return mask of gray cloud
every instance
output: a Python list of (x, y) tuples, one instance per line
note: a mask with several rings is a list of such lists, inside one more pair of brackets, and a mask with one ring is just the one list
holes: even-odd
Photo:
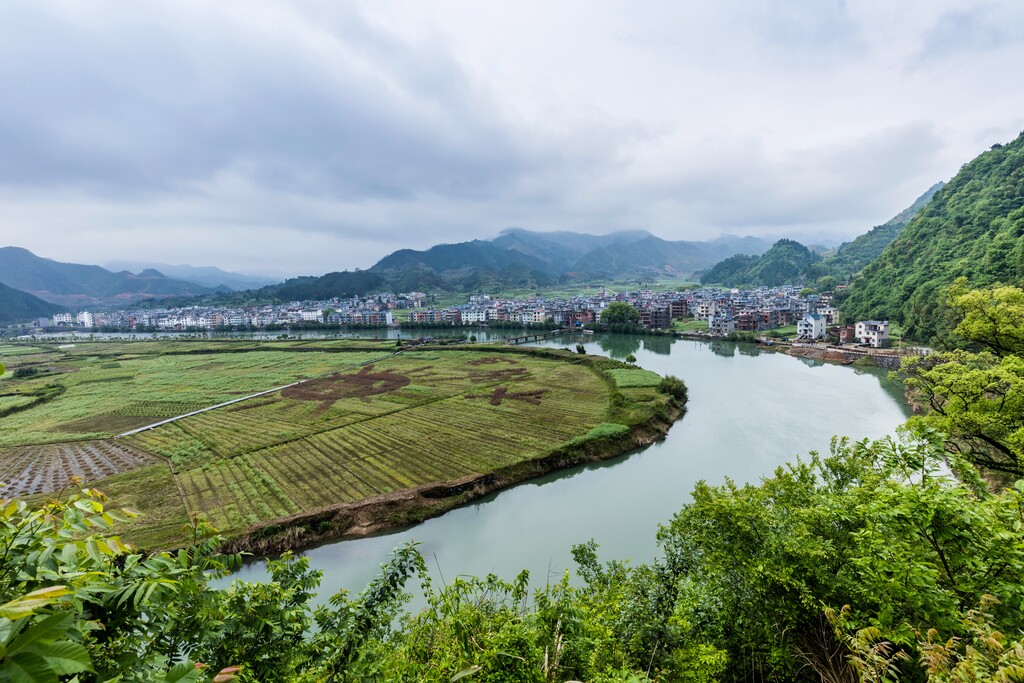
[(723, 231), (742, 234), (817, 233), (849, 237), (885, 220), (991, 143), (1009, 139), (1020, 129), (1024, 95), (1008, 85), (1008, 66), (1024, 59), (1018, 10), (1003, 4), (924, 0), (901, 3), (739, 2), (647, 3), (641, 13), (611, 1), (573, 0), (555, 4), (532, 0), (505, 7), (462, 0), (344, 4), (312, 0), (301, 2), (70, 3), (17, 0), (0, 5), (0, 241), (66, 261), (155, 260), (304, 273), (368, 266), (391, 250), (491, 236), (510, 224), (540, 230), (645, 228), (671, 239), (711, 238)]

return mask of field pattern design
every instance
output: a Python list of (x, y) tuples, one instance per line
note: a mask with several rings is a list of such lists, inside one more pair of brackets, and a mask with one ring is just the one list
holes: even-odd
[(258, 522), (339, 503), (347, 503), (419, 485), (487, 472), (547, 453), (602, 422), (608, 410), (608, 387), (593, 371), (579, 365), (524, 356), (463, 352), (446, 355), (412, 353), (325, 376), (237, 406), (193, 416), (125, 439), (137, 447), (169, 458), (189, 510), (202, 513), (224, 532), (243, 530)]
[(67, 485), (74, 475), (86, 482), (94, 481), (159, 461), (153, 456), (124, 444), (107, 441), (83, 441), (70, 443), (29, 446), (0, 450), (0, 481), (4, 482), (0, 492), (5, 497), (25, 496), (56, 491)]
[(0, 447), (72, 440), (110, 437), (132, 428), (149, 424), (265, 390), (360, 365), (392, 353), (395, 346), (363, 343), (350, 350), (344, 339), (331, 346), (309, 349), (290, 343), (217, 342), (199, 343), (171, 342), (85, 343), (2, 357), (11, 370), (24, 366), (41, 370), (39, 376), (27, 381), (0, 379), (0, 394), (11, 394), (14, 387), (21, 393), (55, 384), (63, 390), (59, 398), (36, 407), (0, 418)]
[[(131, 531), (137, 543), (172, 544), (188, 515), (200, 512), (226, 535), (244, 532), (255, 524), (427, 484), (486, 473), (550, 454), (604, 424), (634, 425), (645, 421), (662, 400), (652, 387), (657, 376), (607, 360), (578, 357), (570, 352), (522, 352), (493, 347), (405, 350), (395, 356), (395, 343), (324, 339), (316, 342), (157, 342), (92, 343), (14, 348), (0, 344), (0, 355), (10, 367), (35, 367), (40, 373), (25, 380), (0, 379), (0, 391), (11, 405), (27, 396), (46, 396), (46, 402), (0, 418), (0, 479), (6, 482), (0, 496), (27, 496), (57, 491), (73, 476), (144, 512)], [(300, 383), (119, 438), (113, 434), (296, 382)]]

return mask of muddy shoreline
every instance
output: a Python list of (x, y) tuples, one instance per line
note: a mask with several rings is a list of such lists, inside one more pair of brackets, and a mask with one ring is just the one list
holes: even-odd
[(222, 547), (223, 552), (246, 552), (261, 556), (278, 554), (286, 550), (298, 550), (326, 542), (359, 538), (420, 522), (533, 478), (577, 465), (611, 459), (661, 440), (672, 426), (685, 412), (685, 407), (670, 403), (665, 406), (666, 415), (634, 427), (623, 437), (598, 439), (575, 447), (558, 449), (545, 456), (525, 461), (487, 473), (470, 475), (459, 479), (435, 482), (372, 497), (356, 503), (341, 503), (314, 511), (301, 513), (256, 525), (246, 532), (228, 539)]

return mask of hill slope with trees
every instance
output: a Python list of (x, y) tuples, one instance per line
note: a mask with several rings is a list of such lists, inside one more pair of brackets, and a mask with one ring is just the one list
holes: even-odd
[(812, 252), (805, 246), (792, 240), (780, 239), (764, 255), (751, 257), (743, 255), (733, 256), (715, 265), (701, 277), (701, 284), (718, 284), (731, 287), (743, 285), (754, 286), (775, 286), (798, 283), (805, 278), (810, 267), (821, 260), (820, 256)]
[(866, 233), (849, 242), (842, 244), (834, 255), (827, 257), (822, 264), (826, 274), (834, 276), (840, 281), (847, 281), (880, 256), (884, 250), (903, 230), (909, 222), (922, 210), (945, 183), (939, 182), (932, 186), (910, 206), (882, 225), (876, 226)]
[(0, 284), (0, 324), (29, 321), (41, 317), (47, 317), (63, 310), (60, 306), (42, 300), (28, 293)]
[(883, 318), (902, 322), (907, 337), (924, 341), (948, 335), (949, 327), (941, 305), (947, 288), (957, 277), (965, 277), (974, 288), (997, 283), (1020, 284), (1024, 274), (1024, 138), (1023, 134), (1007, 145), (997, 144), (964, 166), (957, 174), (906, 227), (877, 260), (865, 268), (861, 277), (854, 281), (841, 308), (846, 319)]

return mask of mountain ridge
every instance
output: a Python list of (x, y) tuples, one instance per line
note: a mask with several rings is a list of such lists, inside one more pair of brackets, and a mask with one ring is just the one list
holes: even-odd
[(12, 288), (26, 292), (43, 300), (63, 306), (84, 306), (134, 302), (142, 299), (211, 293), (216, 289), (170, 278), (151, 268), (136, 274), (128, 271), (113, 272), (96, 265), (65, 263), (41, 257), (24, 248), (8, 246), (0, 248), (0, 283)]
[(959, 171), (906, 226), (900, 234), (853, 282), (843, 308), (844, 317), (852, 319), (875, 318), (893, 319), (903, 324), (906, 337), (927, 342), (950, 331), (944, 328), (943, 299), (946, 288), (958, 277), (966, 277), (971, 287), (983, 287), (999, 283), (1020, 286), (1024, 281), (1024, 137), (1023, 133), (1008, 144), (997, 144), (964, 165)]

